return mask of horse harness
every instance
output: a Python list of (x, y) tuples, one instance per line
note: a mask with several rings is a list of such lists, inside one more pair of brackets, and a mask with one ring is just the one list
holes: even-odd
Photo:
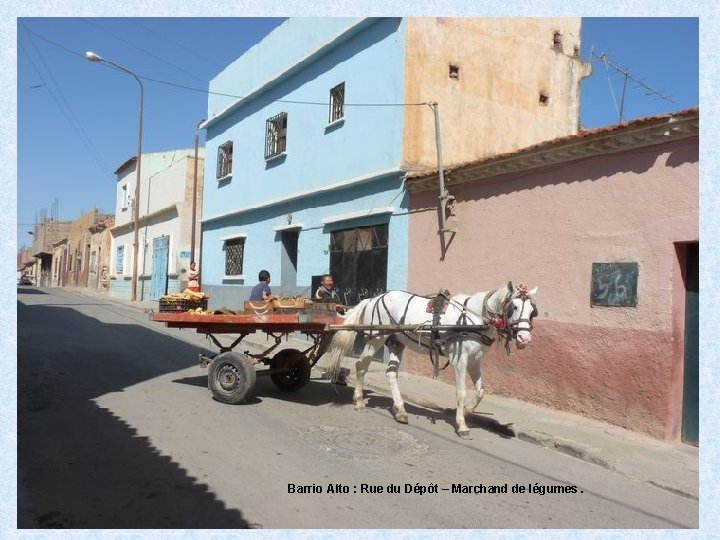
[[(468, 334), (477, 334), (481, 342), (488, 347), (494, 343), (495, 339), (484, 333), (492, 326), (496, 328), (499, 335), (505, 338), (505, 348), (509, 355), (510, 349), (510, 342), (519, 330), (517, 325), (522, 322), (531, 322), (525, 318), (510, 324), (509, 319), (512, 315), (512, 300), (507, 298), (500, 314), (493, 312), (489, 307), (487, 301), (496, 291), (490, 291), (483, 300), (482, 325), (474, 325), (468, 314), (467, 304), (471, 297), (466, 298), (462, 304), (452, 298), (448, 289), (439, 291), (434, 297), (429, 297), (426, 311), (433, 314), (432, 323), (430, 327), (430, 345), (423, 344), (418, 335), (417, 342), (419, 346), (427, 348), (433, 368), (433, 378), (437, 379), (439, 374), (443, 340), (440, 339), (440, 332), (437, 328), (440, 323), (440, 316), (444, 314), (449, 304), (453, 304), (461, 312), (455, 324), (460, 327), (473, 326), (473, 328), (466, 328), (452, 332), (446, 330), (446, 336), (451, 333), (461, 340)], [(373, 306), (372, 321), (376, 315), (378, 321), (382, 321), (380, 309), (381, 304), (392, 325), (404, 325), (411, 301), (415, 298), (427, 298), (408, 292), (409, 296), (405, 305), (405, 309), (399, 321), (395, 320), (385, 302), (385, 294), (381, 295)], [(417, 341), (406, 330), (399, 331), (410, 341)], [(449, 359), (441, 369), (446, 369), (450, 363)], [(531, 318), (537, 315), (537, 309), (534, 309)]]

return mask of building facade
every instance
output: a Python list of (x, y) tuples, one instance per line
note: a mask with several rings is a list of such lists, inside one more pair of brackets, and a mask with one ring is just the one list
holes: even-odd
[(34, 283), (39, 286), (52, 286), (52, 274), (53, 254), (55, 250), (54, 244), (67, 236), (69, 232), (71, 223), (68, 221), (57, 221), (51, 218), (44, 218), (34, 226), (33, 235), (32, 255), (35, 259), (35, 264), (29, 268), (29, 274), (33, 276)]
[(100, 213), (96, 208), (84, 213), (71, 223), (67, 239), (67, 254), (65, 268), (64, 286), (81, 287), (87, 287), (91, 269), (95, 264), (91, 256), (91, 245), (92, 231), (99, 223), (103, 223), (112, 216)]
[[(545, 139), (578, 132), (578, 82), (589, 71), (578, 59), (580, 19), (518, 19), (290, 18), (211, 81), (207, 123), (207, 178), (213, 179), (203, 194), (202, 289), (211, 295), (211, 305), (240, 306), (263, 268), (271, 272), (273, 291), (283, 295), (296, 294), (310, 295), (320, 275), (331, 271), (347, 305), (387, 289), (405, 289), (408, 285), (408, 196), (403, 182), (407, 171), (437, 167), (436, 121), (429, 102), (439, 102), (444, 163), (459, 162), (513, 149)], [(478, 126), (477, 118), (482, 116), (494, 124)], [(514, 58), (513, 68), (508, 70), (507, 57)]]
[[(142, 154), (139, 205), (138, 248), (137, 273), (137, 300), (155, 300), (167, 293), (177, 292), (183, 288), (183, 276), (189, 267), (193, 210), (193, 192), (196, 188), (196, 211), (198, 217), (203, 186), (203, 150), (199, 150), (198, 167), (195, 167), (194, 148)], [(133, 157), (121, 165), (117, 170), (116, 210), (114, 226), (109, 230), (112, 237), (109, 274), (109, 292), (112, 297), (131, 298), (135, 231), (134, 204), (137, 158)], [(196, 245), (199, 241), (199, 229), (196, 233)]]
[(88, 267), (88, 278), (87, 287), (97, 291), (108, 292), (110, 282), (109, 278), (110, 260), (110, 256), (112, 248), (112, 237), (110, 230), (114, 225), (114, 216), (110, 216), (105, 219), (94, 224), (89, 228), (90, 236), (90, 259)]
[[(448, 186), (456, 201), (451, 222), (456, 232), (443, 257), (437, 235), (436, 176), (421, 175), (408, 179), (410, 218), (409, 288), (416, 292), (431, 292), (443, 288), (466, 293), (489, 290), (510, 280), (540, 287), (537, 299), (540, 315), (535, 321), (532, 346), (508, 356), (497, 346), (483, 362), (483, 380), (490, 391), (593, 417), (661, 438), (697, 442), (698, 372), (698, 137), (699, 111), (695, 109), (666, 116), (643, 119), (615, 127), (585, 132), (462, 166), (448, 172)], [(407, 366), (412, 372), (431, 373), (427, 358), (410, 357)]]

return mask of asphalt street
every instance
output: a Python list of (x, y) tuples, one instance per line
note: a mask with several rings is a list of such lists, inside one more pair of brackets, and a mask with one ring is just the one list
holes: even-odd
[(258, 379), (256, 397), (245, 405), (224, 405), (211, 398), (205, 370), (198, 366), (198, 353), (213, 349), (211, 342), (190, 330), (167, 329), (136, 310), (62, 290), (18, 287), (18, 409), (19, 527), (80, 528), (476, 528), (661, 528), (698, 527), (698, 501), (691, 500), (493, 430), (473, 427), (473, 440), (460, 440), (454, 433), (451, 414), (408, 403), (409, 425), (396, 424), (389, 413), (391, 398), (370, 391), (366, 413), (353, 411), (350, 387), (333, 387), (314, 372), (310, 383), (296, 393), (280, 392), (266, 376)]

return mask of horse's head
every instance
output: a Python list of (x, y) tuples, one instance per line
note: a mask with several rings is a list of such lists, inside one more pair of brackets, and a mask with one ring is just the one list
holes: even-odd
[(512, 282), (508, 282), (508, 294), (506, 297), (506, 304), (504, 316), (506, 326), (516, 340), (517, 347), (521, 349), (531, 342), (532, 338), (531, 334), (533, 318), (538, 315), (538, 310), (534, 298), (538, 290), (537, 286), (530, 291), (523, 285), (513, 286)]

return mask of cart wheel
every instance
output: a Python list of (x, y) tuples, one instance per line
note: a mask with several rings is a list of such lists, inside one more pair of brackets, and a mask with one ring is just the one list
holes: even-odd
[(308, 383), (311, 373), (311, 366), (307, 357), (298, 350), (294, 349), (286, 349), (277, 353), (270, 361), (270, 368), (289, 368), (289, 371), (281, 373), (275, 373), (270, 376), (272, 381), (279, 389), (287, 391), (297, 391)]
[(208, 386), (216, 400), (229, 404), (239, 404), (249, 398), (254, 392), (256, 381), (256, 375), (254, 367), (247, 357), (239, 353), (233, 352), (224, 352), (215, 357), (209, 367), (208, 374)]

